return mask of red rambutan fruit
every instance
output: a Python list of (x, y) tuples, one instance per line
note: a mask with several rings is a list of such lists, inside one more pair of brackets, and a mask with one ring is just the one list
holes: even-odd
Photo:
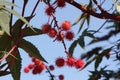
[(31, 70), (27, 67), (25, 67), (24, 70), (25, 73), (27, 73)]
[(64, 39), (64, 34), (63, 33), (59, 33), (56, 38), (56, 40), (61, 41)]
[(72, 40), (74, 37), (74, 33), (70, 31), (68, 31), (65, 36), (66, 39), (68, 40)]
[(65, 7), (66, 3), (65, 5), (65, 0), (56, 0), (57, 2), (57, 6), (60, 7)]
[(74, 57), (70, 56), (68, 56), (66, 62), (67, 65), (71, 67), (75, 66), (76, 59)]
[(78, 59), (75, 64), (75, 67), (78, 69), (82, 69), (84, 65), (84, 61), (80, 59)]
[(52, 65), (50, 65), (49, 68), (52, 72), (54, 70), (54, 66)]
[(63, 80), (64, 78), (64, 74), (63, 76), (62, 74), (58, 76), (59, 80)]
[(53, 28), (51, 29), (50, 30), (48, 35), (51, 37), (55, 37), (57, 33), (57, 31)]
[(61, 58), (57, 58), (55, 63), (57, 67), (63, 67), (65, 64), (65, 60), (64, 59), (60, 57)]
[(51, 16), (53, 12), (54, 13), (55, 13), (55, 9), (51, 4), (49, 7), (48, 5), (45, 11), (45, 13), (49, 16)]
[(44, 24), (42, 27), (42, 32), (44, 33), (48, 33), (50, 31), (51, 27), (52, 26), (48, 24)]
[(61, 28), (66, 31), (66, 30), (70, 30), (70, 29), (72, 25), (70, 21), (63, 21), (61, 25)]

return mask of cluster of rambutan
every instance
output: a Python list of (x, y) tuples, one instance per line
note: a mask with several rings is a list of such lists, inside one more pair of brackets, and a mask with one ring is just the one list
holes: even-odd
[[(72, 40), (74, 37), (74, 33), (71, 31), (70, 30), (72, 25), (70, 21), (66, 21), (66, 20), (62, 22), (61, 26), (58, 26), (56, 22), (55, 25), (56, 23), (56, 27), (52, 28), (52, 26), (51, 25), (47, 23), (42, 26), (42, 29), (43, 33), (47, 33), (51, 38), (54, 38), (55, 36), (55, 40), (61, 41), (65, 38), (68, 40)], [(66, 3), (66, 1), (64, 0), (56, 0), (56, 4), (55, 2), (56, 6), (56, 8), (52, 5), (48, 5), (45, 11), (45, 12), (48, 16), (52, 16), (55, 12), (55, 9), (58, 7), (65, 7)]]
[(32, 62), (34, 63), (30, 63), (27, 67), (24, 68), (24, 72), (27, 73), (28, 73), (31, 69), (33, 74), (38, 74), (42, 72), (42, 71), (46, 69), (46, 65), (43, 63), (44, 62), (36, 58), (32, 58)]
[(70, 67), (75, 67), (77, 69), (82, 69), (84, 66), (84, 61), (80, 59), (75, 59), (75, 58), (71, 56), (67, 56), (66, 61), (64, 58), (60, 57), (56, 59), (55, 63), (57, 67), (63, 67), (65, 64)]
[[(70, 67), (75, 67), (77, 69), (82, 69), (84, 66), (84, 61), (81, 59), (77, 59), (69, 55), (69, 57), (68, 55), (66, 59), (65, 59), (62, 57), (57, 58), (55, 62), (55, 65), (60, 68), (61, 67), (65, 66), (66, 65)], [(53, 71), (55, 67), (52, 65), (50, 65), (49, 68), (52, 72)]]
[[(52, 28), (52, 26), (49, 24), (47, 23), (42, 26), (42, 32), (48, 34), (51, 38), (55, 38), (55, 40), (57, 40), (57, 41), (62, 41), (65, 37), (67, 40), (72, 40), (74, 38), (74, 33), (71, 31), (70, 30), (72, 25), (71, 25), (71, 22), (70, 21), (63, 21), (61, 25), (59, 28), (58, 27), (55, 28), (56, 27)], [(56, 29), (57, 28), (57, 29)]]
[[(68, 55), (66, 59), (65, 59), (62, 57), (58, 57), (55, 62), (55, 65), (54, 67), (54, 65), (52, 65), (48, 66), (49, 70), (51, 71), (55, 70), (55, 67), (56, 66), (59, 68), (64, 67), (66, 65), (70, 67), (75, 67), (77, 69), (82, 69), (84, 66), (84, 61), (80, 59), (77, 59), (69, 55)], [(64, 80), (64, 76), (65, 75), (61, 74), (59, 76), (58, 74), (58, 79), (60, 80)]]

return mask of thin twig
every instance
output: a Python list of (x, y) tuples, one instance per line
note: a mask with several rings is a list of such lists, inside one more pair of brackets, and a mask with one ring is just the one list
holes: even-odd
[[(59, 28), (58, 23), (55, 16), (54, 15), (53, 13), (52, 15), (53, 19), (55, 23), (56, 28), (57, 26), (58, 32), (58, 36), (61, 32), (60, 27)], [(65, 54), (67, 52), (67, 48), (64, 40), (63, 38), (62, 43), (63, 45), (65, 50)], [(56, 40), (55, 38), (54, 42)]]
[(46, 66), (47, 71), (49, 74), (51, 78), (51, 80), (54, 80), (54, 76)]
[[(10, 19), (10, 33), (11, 35), (12, 28), (12, 24), (13, 18), (13, 14), (11, 14)], [(13, 5), (14, 3), (16, 1), (12, 0)], [(13, 11), (14, 6), (12, 6), (11, 8)]]
[(101, 26), (98, 30), (93, 33), (94, 34), (100, 31), (109, 20), (107, 19)]
[(24, 2), (22, 12), (22, 16), (24, 16), (26, 6), (27, 2), (27, 0), (24, 0)]
[(104, 13), (105, 11), (101, 6), (101, 4), (100, 6), (96, 0), (93, 0), (93, 1), (100, 10), (100, 11)]
[(17, 47), (15, 44), (10, 51), (0, 59), (0, 62), (7, 58)]
[(107, 12), (103, 13), (97, 13), (92, 9), (88, 10), (90, 9), (87, 9), (87, 7), (82, 5), (78, 3), (73, 0), (72, 1), (71, 3), (71, 0), (66, 0), (66, 2), (70, 4), (84, 12), (89, 14), (95, 17), (102, 19), (110, 19), (120, 21), (120, 16), (118, 15), (117, 15), (110, 13)]

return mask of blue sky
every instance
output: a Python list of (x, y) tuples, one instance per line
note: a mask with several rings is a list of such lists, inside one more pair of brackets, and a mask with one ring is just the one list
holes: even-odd
[[(30, 41), (40, 50), (41, 54), (49, 63), (49, 64), (47, 65), (52, 64), (54, 65), (55, 59), (58, 57), (65, 57), (64, 49), (62, 43), (55, 41), (57, 42), (53, 42), (53, 39), (44, 34), (44, 35), (30, 37), (24, 38)], [(57, 75), (62, 74), (66, 75), (65, 76), (65, 80), (87, 80), (90, 73), (89, 74), (88, 70), (92, 70), (94, 69), (94, 65), (92, 64), (84, 70), (80, 71), (75, 69), (76, 68), (63, 67), (65, 68), (56, 68), (56, 70), (51, 73), (53, 73)], [(73, 23), (80, 15), (81, 11), (72, 6), (68, 4), (67, 4), (65, 8), (61, 8), (57, 9), (56, 13), (55, 14), (57, 18), (58, 23), (59, 25), (62, 21), (67, 20), (71, 21)], [(31, 61), (31, 60), (26, 53), (21, 48), (20, 50), (22, 58), (22, 65), (21, 76), (21, 80), (49, 80), (49, 76), (48, 74), (44, 72), (39, 75), (34, 75), (30, 72), (27, 74), (26, 75), (23, 71), (23, 68), (28, 65)], [(35, 13), (36, 13), (36, 15), (30, 23), (32, 25), (38, 28), (41, 28), (42, 25), (47, 22), (48, 18), (44, 12), (46, 5), (43, 4), (45, 3), (40, 3)], [(81, 54), (82, 53), (88, 51), (86, 50), (91, 50), (93, 46), (87, 46), (84, 50), (78, 46), (77, 46), (74, 52), (74, 56), (78, 59)], [(92, 17), (92, 20), (90, 26), (91, 27), (97, 30), (104, 21), (103, 19), (102, 21), (99, 19), (96, 20), (96, 18)], [(25, 15), (31, 14), (30, 13), (33, 8), (33, 7), (37, 0), (29, 0), (29, 3), (28, 3)], [(75, 34), (76, 38), (74, 40), (78, 37), (77, 32), (78, 29), (80, 24), (77, 25), (72, 27), (72, 30)], [(15, 0), (17, 5), (20, 6), (20, 8), (16, 8), (17, 11), (20, 12), (22, 2), (22, 0)], [(11, 76), (12, 75), (7, 75), (9, 76), (0, 77), (0, 80), (13, 80)], [(101, 64), (105, 65), (103, 64), (107, 63), (105, 64), (111, 64), (111, 67), (108, 68), (112, 68), (115, 67), (114, 63), (112, 63), (112, 64), (105, 60), (105, 62)], [(68, 49), (70, 45), (70, 44), (74, 41), (65, 41)], [(78, 2), (83, 3), (85, 2), (84, 0), (78, 1), (80, 0), (75, 0)], [(109, 1), (105, 7), (108, 7), (109, 4), (110, 6)], [(89, 42), (89, 38), (87, 38), (86, 42)], [(88, 26), (85, 23), (84, 27)], [(110, 0), (111, 3), (112, 0)], [(101, 65), (100, 65), (101, 67), (103, 66)], [(7, 0), (9, 1), (11, 0)], [(95, 46), (97, 46), (96, 44)]]

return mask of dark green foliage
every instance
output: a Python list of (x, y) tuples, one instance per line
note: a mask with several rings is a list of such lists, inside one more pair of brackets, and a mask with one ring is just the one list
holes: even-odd
[(73, 55), (74, 50), (77, 45), (77, 41), (75, 40), (71, 45), (69, 49), (70, 56), (71, 55)]
[(10, 72), (8, 71), (0, 71), (0, 77), (10, 74)]
[(10, 72), (14, 80), (22, 80), (20, 79), (21, 73), (21, 58), (20, 54), (18, 50), (15, 50), (13, 54), (16, 58), (14, 58), (11, 56), (10, 56), (6, 59), (9, 66)]
[(22, 39), (20, 44), (19, 47), (26, 51), (30, 56), (37, 58), (46, 62), (45, 60), (40, 54), (39, 50), (30, 42), (26, 40)]

